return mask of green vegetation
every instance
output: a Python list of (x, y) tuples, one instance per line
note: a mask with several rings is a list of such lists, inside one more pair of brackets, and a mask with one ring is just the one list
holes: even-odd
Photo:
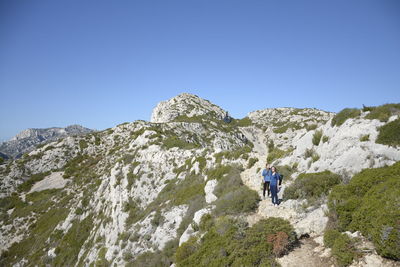
[(306, 130), (309, 131), (314, 130), (319, 126), (316, 124), (309, 124), (307, 125), (306, 126)]
[(337, 185), (342, 181), (340, 176), (329, 171), (323, 171), (325, 172), (313, 173), (304, 173), (300, 174), (294, 182), (284, 190), (283, 199), (306, 199), (309, 204), (313, 204), (320, 198), (328, 195), (333, 186)]
[(249, 168), (253, 167), (255, 163), (259, 161), (259, 159), (257, 158), (250, 158), (248, 162), (247, 168)]
[(323, 135), (323, 134), (322, 130), (319, 130), (315, 131), (315, 132), (312, 139), (312, 143), (316, 146), (318, 146), (320, 142)]
[(329, 137), (327, 136), (323, 136), (322, 139), (323, 143), (325, 143), (329, 141)]
[(216, 207), (214, 213), (218, 215), (233, 214), (237, 214), (249, 212), (254, 211), (258, 207), (258, 203), (260, 200), (258, 193), (250, 189), (246, 186), (244, 186), (240, 176), (241, 169), (237, 166), (229, 166), (229, 168), (227, 175), (223, 175), (219, 180), (217, 185), (213, 193), (219, 198), (215, 202)]
[(55, 251), (57, 255), (53, 261), (53, 265), (58, 266), (69, 266), (74, 265), (77, 261), (79, 253), (84, 243), (88, 237), (93, 227), (92, 217), (88, 216), (82, 221), (75, 220), (72, 225), (68, 232), (63, 236), (57, 247)]
[(152, 266), (156, 267), (160, 266), (169, 266), (173, 263), (174, 255), (179, 243), (179, 239), (175, 239), (166, 243), (163, 250), (161, 251), (157, 250), (153, 252), (149, 251), (141, 254), (133, 260), (128, 262), (126, 265), (128, 267), (135, 267)]
[(364, 142), (369, 141), (370, 136), (368, 133), (367, 135), (363, 135), (359, 138), (360, 142)]
[(334, 229), (330, 229), (325, 231), (324, 236), (324, 242), (325, 246), (332, 249), (332, 255), (336, 261), (339, 266), (347, 266), (351, 264), (356, 257), (356, 252), (354, 246), (354, 242), (349, 236)]
[(240, 158), (247, 159), (248, 157), (248, 153), (250, 153), (253, 147), (253, 145), (252, 143), (248, 143), (248, 144), (244, 146), (239, 148), (232, 151), (225, 151), (213, 154), (216, 160), (216, 163), (219, 164), (221, 163), (223, 158), (231, 160), (235, 160)]
[(363, 111), (370, 111), (370, 113), (364, 118), (369, 119), (375, 119), (379, 120), (383, 122), (387, 122), (390, 117), (395, 114), (400, 114), (400, 104), (386, 104), (381, 106), (373, 107), (365, 107), (364, 106)]
[(296, 171), (297, 167), (297, 165), (295, 164), (292, 166), (285, 165), (281, 166), (275, 166), (279, 174), (281, 174), (283, 177), (283, 182), (287, 181), (292, 179), (291, 175)]
[(397, 119), (391, 122), (390, 122), (383, 126), (379, 128), (379, 132), (378, 136), (376, 140), (376, 143), (392, 146), (399, 146), (400, 144), (400, 119)]
[(229, 173), (231, 170), (231, 166), (223, 165), (216, 165), (218, 166), (212, 169), (207, 170), (206, 174), (208, 178), (208, 180), (212, 180), (214, 179), (219, 180)]
[(320, 159), (320, 156), (316, 153), (314, 149), (310, 148), (312, 149), (306, 149), (305, 154), (304, 152), (304, 157), (305, 159), (310, 158), (312, 159), (312, 162), (315, 162)]
[(34, 220), (30, 219), (29, 230), (21, 241), (13, 244), (10, 248), (1, 255), (0, 262), (0, 266), (11, 266), (15, 264), (23, 258), (27, 259), (32, 266), (36, 265), (41, 266), (47, 258), (47, 248), (56, 246), (60, 240), (61, 236), (55, 234), (54, 230), (57, 225), (66, 218), (69, 212), (67, 205), (72, 197), (54, 189), (52, 190), (45, 190), (26, 195), (26, 202), (22, 202), (16, 195), (1, 200), (2, 204), (7, 204), (7, 208), (16, 207), (13, 213), (10, 215), (11, 219), (30, 216), (34, 216)]
[(79, 141), (79, 146), (81, 151), (88, 147), (88, 145), (86, 141), (82, 139)]
[(199, 240), (194, 236), (178, 248), (175, 255), (177, 266), (276, 266), (277, 262), (275, 261), (274, 256), (279, 256), (285, 253), (292, 247), (296, 240), (292, 226), (285, 220), (278, 218), (270, 218), (266, 220), (262, 220), (249, 228), (246, 222), (236, 219), (228, 217), (220, 217), (215, 219), (207, 233)]
[(185, 141), (176, 136), (170, 136), (163, 140), (163, 147), (166, 149), (170, 149), (174, 147), (177, 147), (181, 149), (192, 149), (201, 147), (200, 144), (196, 143), (193, 143)]
[(83, 184), (91, 181), (99, 175), (94, 172), (94, 166), (96, 166), (101, 159), (101, 156), (93, 157), (86, 154), (78, 154), (75, 158), (71, 159), (65, 166), (65, 169), (63, 177), (65, 178), (69, 178), (71, 177), (75, 179), (73, 180), (79, 183), (79, 184)]
[(282, 150), (278, 148), (274, 147), (272, 151), (270, 149), (267, 158), (267, 162), (271, 163), (275, 160), (281, 158), (282, 158), (290, 154), (293, 150), (294, 149), (290, 148), (287, 150)]
[(334, 116), (331, 122), (331, 126), (341, 126), (347, 119), (359, 117), (361, 113), (362, 112), (358, 109), (352, 108), (345, 108)]
[(400, 161), (392, 166), (374, 169), (367, 169), (354, 176), (347, 185), (338, 185), (333, 188), (328, 201), (330, 225), (340, 231), (359, 231), (373, 242), (379, 255), (396, 260), (400, 260), (400, 226), (399, 222), (400, 214), (400, 208), (398, 204), (400, 201)]
[(50, 175), (51, 172), (43, 172), (45, 173), (40, 173), (32, 175), (30, 178), (21, 184), (19, 185), (17, 190), (20, 192), (28, 192), (36, 182), (43, 180), (46, 176)]

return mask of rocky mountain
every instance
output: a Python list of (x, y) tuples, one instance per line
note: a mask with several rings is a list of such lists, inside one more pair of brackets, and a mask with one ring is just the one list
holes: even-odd
[[(182, 94), (172, 99), (158, 104), (153, 112), (151, 122), (141, 121), (121, 124), (107, 130), (63, 138), (35, 149), (19, 159), (0, 165), (0, 264), (22, 266), (44, 265), (55, 266), (122, 266), (330, 266), (334, 265), (371, 266), (398, 266), (400, 237), (398, 224), (399, 208), (400, 155), (398, 106), (369, 107), (362, 110), (345, 110), (337, 114), (313, 109), (278, 108), (251, 112), (245, 119), (224, 121), (225, 111), (208, 101), (191, 94)], [(279, 195), (283, 202), (275, 208), (269, 199), (262, 198), (260, 173), (267, 161), (275, 165), (284, 177)], [(375, 219), (366, 221), (362, 214), (368, 214)]]
[(0, 151), (9, 157), (18, 158), (27, 152), (31, 151), (38, 145), (53, 141), (67, 136), (84, 134), (94, 131), (79, 125), (71, 125), (63, 128), (58, 127), (37, 129), (32, 128), (21, 131), (21, 132), (8, 141), (0, 143)]

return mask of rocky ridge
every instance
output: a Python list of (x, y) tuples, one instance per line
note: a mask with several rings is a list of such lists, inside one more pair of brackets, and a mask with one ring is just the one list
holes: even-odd
[(24, 130), (9, 140), (0, 144), (0, 151), (9, 157), (18, 158), (24, 154), (24, 153), (32, 151), (38, 145), (57, 140), (68, 136), (75, 135), (79, 135), (89, 133), (93, 131), (93, 130), (83, 127), (79, 125), (72, 125), (62, 128), (58, 127), (48, 128), (41, 128), (43, 129), (36, 128), (32, 128)]
[[(362, 148), (353, 150), (362, 158), (373, 158), (375, 167), (396, 162), (400, 154), (400, 149), (375, 143), (377, 130), (383, 123), (360, 118), (348, 121), (339, 127), (330, 127), (330, 121), (335, 114), (317, 110), (283, 108), (252, 112), (246, 119), (225, 123), (221, 121), (226, 112), (207, 101), (190, 94), (182, 94), (168, 101), (162, 102), (154, 109), (151, 122), (138, 121), (119, 125), (107, 130), (80, 136), (72, 136), (50, 143), (29, 153), (25, 157), (0, 166), (0, 189), (2, 205), (0, 231), (0, 249), (3, 253), (0, 263), (26, 265), (28, 261), (33, 264), (47, 263), (53, 265), (114, 265), (132, 264), (153, 266), (150, 260), (155, 258), (165, 266), (171, 264), (169, 255), (192, 237), (202, 235), (199, 226), (204, 215), (220, 212), (221, 199), (226, 199), (229, 194), (221, 196), (219, 185), (223, 183), (227, 173), (222, 171), (224, 166), (238, 165), (245, 170), (240, 173), (242, 183), (260, 194), (260, 169), (264, 166), (266, 157), (278, 149), (285, 152), (280, 157), (274, 158), (272, 163), (282, 165), (297, 165), (297, 170), (291, 175), (294, 179), (299, 173), (329, 170), (335, 171), (344, 170), (349, 174), (358, 172), (365, 165), (343, 164), (350, 157), (344, 152), (353, 146)], [(309, 236), (313, 239), (304, 239), (303, 251), (293, 251), (294, 256), (308, 251), (312, 263), (332, 264), (329, 249), (324, 248), (321, 238), (328, 220), (325, 214), (326, 205), (305, 208), (303, 200), (285, 200), (277, 209), (267, 199), (260, 202), (255, 212), (242, 214), (250, 226), (265, 218), (278, 217), (288, 220), (293, 226), (298, 237)], [(328, 136), (328, 141), (313, 145), (312, 138), (317, 130)], [(320, 157), (310, 164), (304, 153), (312, 148)], [(372, 257), (384, 264), (389, 263), (376, 254), (366, 254), (365, 263)], [(292, 261), (290, 254), (278, 260), (281, 265), (289, 266)], [(370, 134), (370, 141), (360, 142), (360, 133)], [(339, 155), (328, 155), (340, 146), (344, 159)], [(288, 178), (280, 193), (292, 182)], [(31, 248), (32, 242), (43, 244), (39, 247)], [(259, 159), (253, 165), (249, 165), (252, 159)], [(59, 183), (61, 174), (65, 182)], [(335, 156), (341, 160), (335, 163)], [(26, 251), (22, 256), (18, 251)]]

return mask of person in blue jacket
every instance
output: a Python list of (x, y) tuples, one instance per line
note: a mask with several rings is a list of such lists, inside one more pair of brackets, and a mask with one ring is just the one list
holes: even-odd
[(267, 162), (265, 170), (264, 168), (262, 172), (263, 180), (263, 196), (265, 200), (265, 195), (267, 189), (268, 192), (268, 196), (270, 196), (270, 187), (271, 173), (272, 175), (271, 169), (269, 164)]
[(281, 184), (282, 179), (280, 174), (277, 171), (276, 167), (272, 165), (271, 170), (271, 174), (270, 179), (271, 177), (270, 184), (270, 189), (272, 197), (272, 202), (274, 206), (278, 206), (279, 205), (278, 192), (278, 186), (282, 185)]

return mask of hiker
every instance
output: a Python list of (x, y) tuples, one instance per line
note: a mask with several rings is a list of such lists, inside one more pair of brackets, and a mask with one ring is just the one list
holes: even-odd
[(265, 193), (267, 189), (268, 191), (268, 198), (270, 195), (270, 188), (271, 174), (272, 174), (270, 166), (267, 162), (266, 164), (266, 168), (262, 170), (263, 182), (263, 197), (265, 200)]
[[(276, 167), (274, 166), (271, 167), (270, 185), (270, 189), (272, 197), (272, 203), (274, 206), (278, 206), (279, 205), (278, 192), (280, 188), (282, 180), (281, 176), (277, 171)], [(279, 189), (278, 187), (279, 185)]]

